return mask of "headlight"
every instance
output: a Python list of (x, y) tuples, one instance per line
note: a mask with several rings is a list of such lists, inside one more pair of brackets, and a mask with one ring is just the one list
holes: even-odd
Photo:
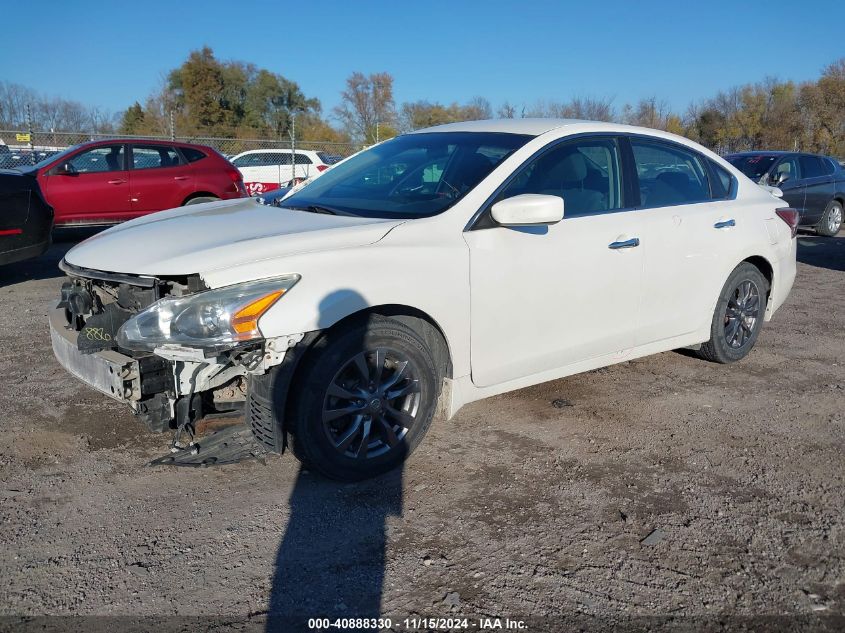
[(116, 339), (119, 346), (129, 350), (149, 351), (166, 344), (176, 344), (195, 348), (229, 347), (239, 342), (260, 338), (262, 334), (258, 327), (258, 319), (301, 278), (297, 274), (277, 278), (241, 284), (202, 292), (180, 298), (166, 298), (158, 301), (123, 324), (119, 330)]

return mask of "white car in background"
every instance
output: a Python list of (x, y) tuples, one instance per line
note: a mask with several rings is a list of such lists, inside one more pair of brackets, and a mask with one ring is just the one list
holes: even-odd
[(337, 479), (352, 480), (378, 475), (401, 464), (423, 438), (437, 412), (449, 419), (467, 402), (666, 350), (693, 347), (703, 359), (728, 364), (749, 354), (764, 325), (787, 298), (796, 274), (796, 229), (799, 216), (720, 157), (692, 141), (665, 132), (606, 123), (540, 118), (452, 123), (393, 138), (347, 159), (273, 206), (242, 198), (176, 209), (133, 220), (96, 235), (68, 251), (60, 267), (69, 275), (50, 323), (55, 356), (73, 375), (128, 406), (152, 429), (190, 429), (203, 415), (225, 413), (239, 394), (255, 438), (274, 452), (288, 445), (307, 468)]
[(258, 195), (300, 180), (310, 178), (331, 166), (334, 156), (322, 152), (303, 150), (275, 149), (259, 149), (242, 152), (231, 159), (232, 164), (241, 172), (247, 191), (252, 195)]

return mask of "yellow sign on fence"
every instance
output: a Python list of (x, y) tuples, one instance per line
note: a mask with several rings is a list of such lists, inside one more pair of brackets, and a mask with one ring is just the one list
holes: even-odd
[(27, 143), (31, 141), (31, 134), (29, 133), (17, 133), (16, 136), (16, 141), (19, 142), (27, 142)]

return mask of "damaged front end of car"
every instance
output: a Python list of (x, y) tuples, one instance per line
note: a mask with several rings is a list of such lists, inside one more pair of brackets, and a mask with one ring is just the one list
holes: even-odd
[(215, 289), (209, 288), (199, 275), (166, 278), (105, 272), (81, 268), (62, 260), (60, 267), (67, 275), (57, 307), (50, 314), (51, 341), (56, 358), (67, 371), (109, 397), (129, 405), (139, 420), (154, 432), (174, 431), (174, 450), (187, 447), (180, 441), (184, 432), (192, 439), (195, 425), (202, 418), (239, 415), (246, 399), (248, 376), (263, 374), (285, 360), (287, 353), (303, 339), (303, 334), (265, 339), (258, 325), (259, 318), (298, 282), (299, 276), (293, 274)]

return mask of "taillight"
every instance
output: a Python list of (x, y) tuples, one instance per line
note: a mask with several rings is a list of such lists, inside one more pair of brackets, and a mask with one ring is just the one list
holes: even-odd
[(790, 227), (791, 233), (791, 237), (795, 237), (797, 233), (797, 230), (800, 217), (800, 213), (795, 209), (787, 208), (776, 209), (776, 214)]
[(325, 170), (329, 168), (329, 166), (327, 165), (317, 165), (316, 168), (319, 172), (325, 171)]
[(237, 183), (242, 180), (242, 176), (238, 169), (232, 166), (226, 168), (226, 172), (233, 182)]

